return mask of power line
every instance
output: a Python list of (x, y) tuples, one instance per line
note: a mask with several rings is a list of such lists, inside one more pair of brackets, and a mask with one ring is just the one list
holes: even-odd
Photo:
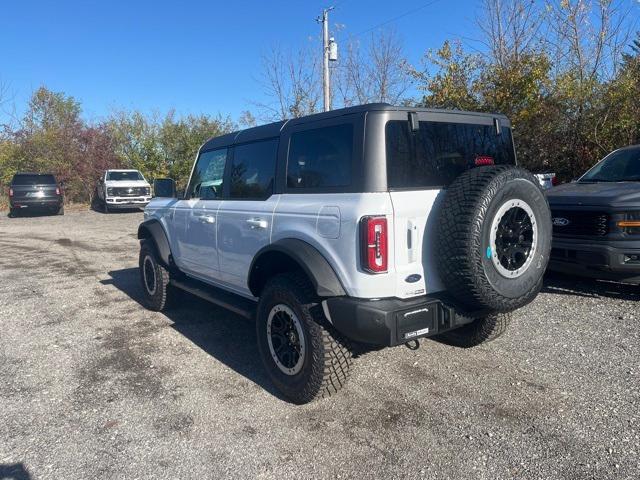
[(433, 5), (437, 3), (442, 0), (433, 0), (420, 6), (405, 12), (399, 15), (360, 32), (352, 36), (355, 37), (359, 36), (374, 30), (380, 27), (396, 21), (407, 16), (417, 12), (423, 9)]

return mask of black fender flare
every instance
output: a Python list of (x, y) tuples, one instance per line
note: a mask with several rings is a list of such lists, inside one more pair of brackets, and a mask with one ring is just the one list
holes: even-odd
[(259, 296), (260, 291), (266, 279), (257, 273), (265, 259), (274, 254), (284, 254), (296, 263), (309, 278), (316, 293), (320, 297), (328, 297), (345, 296), (346, 292), (336, 273), (324, 256), (314, 247), (307, 242), (297, 239), (282, 239), (260, 249), (255, 256), (250, 267), (248, 284), (250, 289), (255, 296)]
[(160, 256), (160, 261), (165, 267), (170, 268), (171, 266), (171, 254), (170, 245), (164, 228), (159, 220), (153, 218), (144, 221), (138, 226), (137, 238), (140, 240), (145, 240), (149, 239), (153, 241), (159, 256)]

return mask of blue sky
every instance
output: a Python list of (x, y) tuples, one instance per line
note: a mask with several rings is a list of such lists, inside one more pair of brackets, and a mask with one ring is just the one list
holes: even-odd
[[(81, 102), (86, 119), (99, 119), (115, 109), (140, 109), (146, 112), (165, 112), (173, 107), (179, 113), (231, 114), (234, 119), (245, 109), (252, 109), (251, 100), (263, 100), (259, 82), (261, 54), (272, 45), (293, 48), (315, 40), (321, 31), (314, 19), (328, 2), (295, 0), (245, 1), (138, 1), (134, 0), (84, 1), (24, 1), (4, 2), (0, 16), (0, 81), (8, 87), (18, 111), (22, 111), (31, 92), (40, 85), (72, 95)], [(470, 0), (437, 1), (382, 27), (395, 29), (404, 43), (409, 60), (416, 63), (426, 49), (438, 47), (445, 39), (461, 35), (469, 36), (479, 2)], [(336, 10), (331, 13), (331, 24), (342, 23), (345, 28), (336, 35), (338, 42), (431, 2), (424, 0), (407, 0), (400, 2), (377, 0), (335, 0)], [(365, 40), (372, 34), (362, 34)]]

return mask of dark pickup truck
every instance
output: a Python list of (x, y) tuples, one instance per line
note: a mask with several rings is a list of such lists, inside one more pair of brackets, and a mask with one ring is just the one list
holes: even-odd
[(43, 211), (60, 215), (64, 215), (63, 194), (62, 187), (51, 174), (22, 173), (17, 173), (13, 178), (11, 182), (9, 191), (10, 209), (10, 216), (14, 216), (23, 209)]
[(608, 155), (576, 181), (548, 190), (547, 197), (552, 211), (553, 233), (553, 246), (548, 269), (603, 279), (640, 283), (640, 144), (616, 150)]

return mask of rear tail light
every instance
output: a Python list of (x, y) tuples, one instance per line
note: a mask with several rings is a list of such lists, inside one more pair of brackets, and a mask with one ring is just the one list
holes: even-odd
[(553, 186), (557, 186), (559, 183), (559, 181), (556, 175), (553, 175), (551, 179), (551, 182)]
[(483, 166), (494, 165), (494, 161), (493, 157), (484, 155), (482, 155), (476, 157), (474, 162), (476, 166)]
[(9, 197), (13, 197), (14, 196), (14, 192), (12, 188), (10, 188), (9, 191)]
[(56, 187), (56, 195), (58, 195), (58, 197), (61, 193), (60, 188), (58, 187)]
[(387, 271), (388, 265), (388, 236), (387, 219), (383, 216), (368, 216), (362, 218), (360, 223), (361, 233), (362, 268), (366, 271), (372, 273), (383, 273)]

